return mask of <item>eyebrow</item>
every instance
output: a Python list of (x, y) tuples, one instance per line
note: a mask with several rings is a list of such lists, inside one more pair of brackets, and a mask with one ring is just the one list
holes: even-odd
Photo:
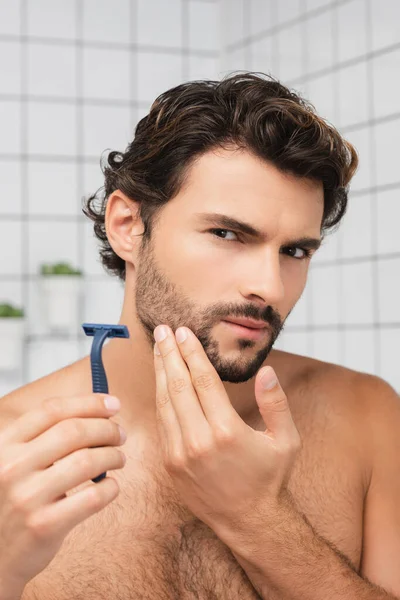
[[(220, 213), (195, 213), (194, 216), (200, 219), (204, 223), (217, 226), (217, 225), (222, 226), (227, 229), (234, 229), (253, 237), (263, 242), (266, 238), (265, 234), (248, 223), (227, 215)], [(318, 250), (317, 249), (321, 246), (322, 240), (318, 238), (304, 237), (298, 239), (289, 241), (286, 245)]]

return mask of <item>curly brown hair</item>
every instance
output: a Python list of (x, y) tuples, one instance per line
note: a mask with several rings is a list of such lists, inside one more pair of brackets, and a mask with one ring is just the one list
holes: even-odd
[(108, 154), (106, 165), (101, 164), (105, 180), (98, 210), (93, 205), (99, 190), (84, 201), (82, 210), (94, 223), (95, 236), (101, 241), (100, 256), (105, 270), (125, 281), (125, 261), (115, 253), (108, 241), (105, 225), (106, 201), (112, 192), (118, 189), (130, 198), (139, 202), (139, 215), (144, 225), (143, 242), (150, 240), (152, 231), (162, 207), (177, 194), (186, 180), (192, 163), (201, 155), (216, 148), (236, 147), (250, 151), (256, 156), (275, 165), (282, 172), (322, 182), (324, 190), (324, 211), (321, 230), (322, 236), (338, 224), (346, 212), (349, 183), (358, 166), (358, 155), (354, 147), (342, 137), (334, 127), (318, 115), (312, 104), (271, 76), (257, 72), (235, 73), (219, 81), (207, 80), (190, 81), (179, 85), (159, 95), (151, 106), (149, 114), (138, 122), (133, 140), (124, 152), (112, 151)]

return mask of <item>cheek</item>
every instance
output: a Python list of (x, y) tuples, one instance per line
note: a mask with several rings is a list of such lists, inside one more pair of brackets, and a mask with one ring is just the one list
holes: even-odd
[(200, 243), (193, 238), (186, 241), (182, 235), (179, 242), (172, 240), (161, 251), (160, 256), (165, 274), (172, 281), (178, 284), (181, 282), (186, 291), (192, 296), (192, 293), (196, 295), (196, 300), (201, 300), (197, 296), (203, 290), (212, 286), (214, 288), (218, 281), (221, 283), (221, 273), (226, 273), (227, 265), (233, 263), (228, 258), (227, 254), (220, 256), (217, 250), (213, 248), (211, 244)]
[(212, 288), (216, 294), (219, 286), (226, 287), (229, 276), (229, 269), (232, 269), (232, 260), (228, 260), (227, 256), (210, 246), (195, 249), (193, 246), (186, 256), (188, 273), (187, 277), (191, 279), (195, 288), (203, 287)]

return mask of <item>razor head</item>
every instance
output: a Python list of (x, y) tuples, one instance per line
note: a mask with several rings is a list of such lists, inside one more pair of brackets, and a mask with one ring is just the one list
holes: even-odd
[(129, 332), (127, 326), (123, 325), (107, 324), (87, 323), (83, 323), (82, 326), (86, 335), (89, 336), (95, 336), (97, 332), (103, 333), (107, 331), (107, 337), (113, 338), (114, 337), (125, 338), (129, 338)]

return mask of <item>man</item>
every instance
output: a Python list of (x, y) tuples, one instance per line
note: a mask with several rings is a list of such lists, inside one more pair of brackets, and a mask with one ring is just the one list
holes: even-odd
[[(122, 406), (111, 422), (101, 394), (92, 395), (89, 356), (3, 397), (0, 439), (0, 492), (4, 501), (1, 517), (0, 598), (59, 600), (74, 598), (289, 599), (352, 598), (374, 600), (400, 597), (400, 406), (398, 394), (381, 378), (273, 349), (273, 345), (305, 287), (310, 262), (328, 228), (338, 223), (346, 210), (348, 184), (357, 166), (356, 151), (294, 94), (273, 79), (238, 74), (219, 82), (188, 82), (161, 95), (137, 127), (135, 139), (124, 154), (111, 152), (105, 172), (105, 200), (97, 213), (89, 204), (86, 213), (94, 220), (104, 266), (126, 282), (120, 322), (129, 328), (130, 339), (113, 339), (102, 348), (110, 390)], [(189, 336), (179, 345), (173, 334), (182, 326)], [(260, 379), (265, 372), (277, 380), (264, 390)], [(124, 459), (115, 447), (124, 443), (115, 424), (125, 429)], [(253, 319), (252, 328), (231, 323), (240, 319)], [(109, 470), (108, 477), (95, 485), (90, 479)], [(169, 335), (154, 346), (162, 325)]]

